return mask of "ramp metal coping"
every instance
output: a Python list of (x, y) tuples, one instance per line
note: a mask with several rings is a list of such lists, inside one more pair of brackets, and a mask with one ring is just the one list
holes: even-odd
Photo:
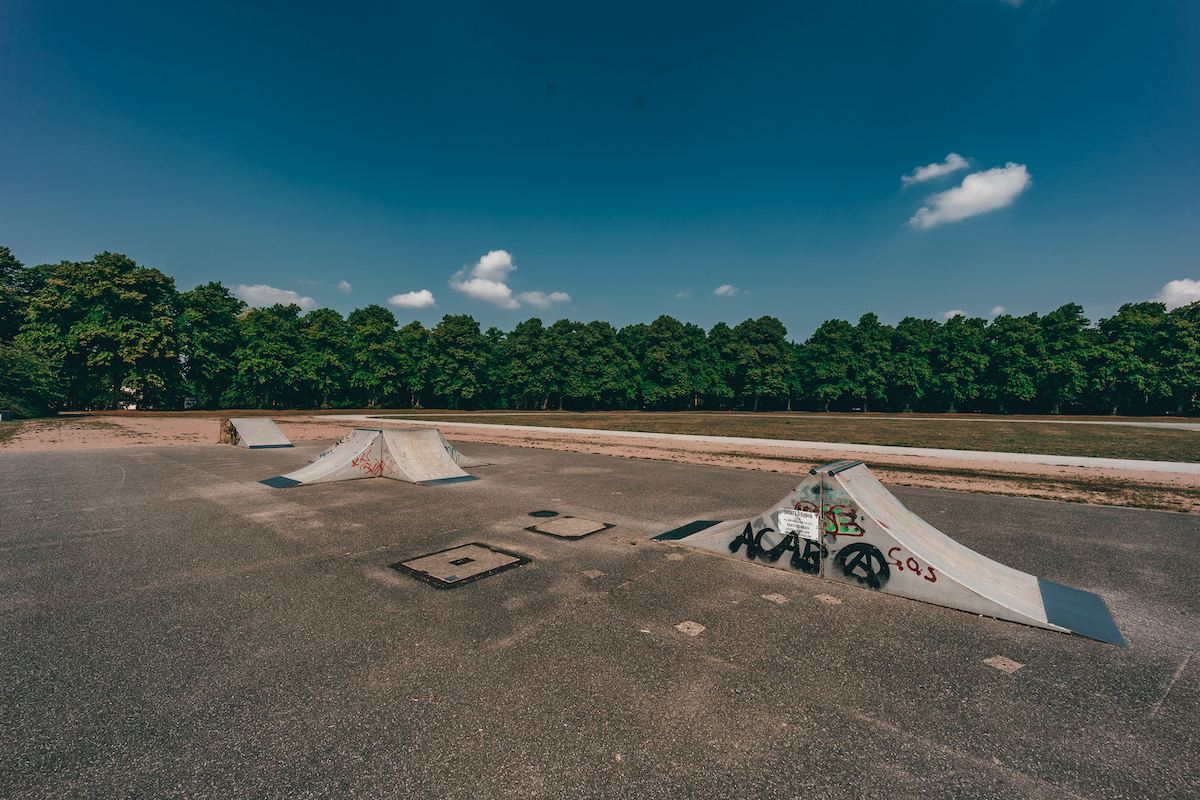
[(468, 476), (457, 476), (440, 479), (416, 481), (417, 485), (427, 486), (431, 486), (479, 480), (476, 476), (466, 475)]
[(829, 470), (827, 474), (831, 476), (863, 464), (864, 462), (860, 460), (848, 461), (837, 467)]

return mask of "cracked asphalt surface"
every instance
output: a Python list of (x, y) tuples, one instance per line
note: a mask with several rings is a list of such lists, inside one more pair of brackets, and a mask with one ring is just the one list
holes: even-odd
[[(790, 490), (795, 476), (479, 444), (460, 445), (464, 454), (494, 462), (473, 482), (427, 488), (380, 479), (273, 489), (256, 482), (300, 467), (330, 442), (305, 442), (293, 449), (254, 451), (220, 445), (0, 454), (0, 752), (0, 796), (12, 798), (269, 798), (344, 797), (532, 798), (1193, 797), (1200, 793), (1200, 633), (1196, 627), (1199, 521), (1196, 516), (910, 488), (893, 489), (910, 508), (962, 543), (1017, 569), (1102, 595), (1131, 646), (1128, 650), (648, 541), (690, 520), (750, 517)], [(532, 562), (445, 591), (393, 570), (388, 565), (472, 541), (519, 553)], [(614, 526), (575, 541), (526, 531), (544, 508)], [(983, 662), (997, 655), (1023, 665), (1011, 674)], [(694, 637), (676, 628), (684, 621), (705, 627)]]

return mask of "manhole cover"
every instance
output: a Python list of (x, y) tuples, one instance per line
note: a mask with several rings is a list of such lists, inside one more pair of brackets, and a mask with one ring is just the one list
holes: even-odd
[(614, 527), (613, 525), (583, 518), (571, 517), (561, 517), (545, 522), (540, 523), (525, 529), (529, 531), (550, 535), (560, 538), (575, 539), (584, 537), (593, 533)]
[(551, 510), (537, 510), (539, 511), (530, 512), (528, 516), (535, 517), (539, 517), (543, 518), (548, 517), (554, 517), (558, 516), (559, 512)]
[(501, 572), (531, 562), (528, 558), (479, 543), (471, 543), (435, 553), (392, 564), (392, 568), (426, 582), (438, 588), (450, 588)]

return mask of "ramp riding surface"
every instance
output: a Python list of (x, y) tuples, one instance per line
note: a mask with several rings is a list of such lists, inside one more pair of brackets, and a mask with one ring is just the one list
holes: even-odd
[(438, 429), (356, 429), (330, 448), (324, 451), (309, 465), (286, 475), (261, 481), (268, 486), (283, 488), (305, 484), (381, 477), (429, 486), (450, 483), (479, 480), (465, 471), (458, 465), (480, 466), (484, 464), (461, 455), (456, 449), (449, 445)]
[(655, 538), (781, 569), (787, 569), (978, 614), (1064, 632), (1072, 632), (1122, 646), (1127, 645), (1100, 596), (1044, 580), (992, 560), (956, 542), (907, 509), (893, 494), (883, 487), (862, 462), (846, 460), (815, 468), (799, 486), (768, 510), (754, 518), (725, 522), (696, 522)]
[[(711, 512), (713, 519), (751, 518), (795, 488), (795, 475), (478, 444), (467, 452), (492, 463), (483, 479), (438, 492), (401, 482), (359, 480), (281, 492), (256, 482), (264, 475), (287, 472), (323, 450), (329, 441), (255, 452), (217, 445), (0, 454), (0, 798), (354, 798), (775, 800), (797, 798), (1045, 799), (1195, 798), (1200, 781), (1196, 731), (1200, 730), (1200, 600), (1192, 577), (1200, 573), (1200, 516), (888, 486), (907, 507), (979, 554), (1056, 582), (1102, 593), (1130, 642), (1126, 649), (688, 550), (650, 538)], [(450, 566), (490, 568), (476, 546), (529, 561), (446, 589), (394, 569), (443, 552)], [(571, 541), (527, 530), (543, 520), (570, 517), (616, 526)]]
[(221, 421), (221, 441), (250, 449), (289, 448), (294, 446), (273, 421), (267, 418), (232, 418)]

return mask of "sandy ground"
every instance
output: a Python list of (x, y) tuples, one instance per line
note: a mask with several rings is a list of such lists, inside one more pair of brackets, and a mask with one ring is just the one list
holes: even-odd
[[(1200, 511), (1200, 476), (1175, 473), (1133, 472), (1120, 470), (1031, 465), (875, 454), (864, 459), (882, 481), (895, 484), (1003, 494), (1109, 505), (1125, 505), (1195, 513)], [(438, 426), (450, 440), (661, 460), (803, 475), (813, 466), (836, 460), (828, 452), (650, 439), (633, 440), (599, 434), (551, 433), (465, 428), (439, 422)], [(0, 443), (0, 452), (212, 444), (218, 446), (219, 416), (205, 417), (63, 417), (25, 422), (18, 434)], [(321, 421), (317, 418), (276, 418), (279, 428), (292, 442), (339, 438), (353, 427), (345, 421)]]

